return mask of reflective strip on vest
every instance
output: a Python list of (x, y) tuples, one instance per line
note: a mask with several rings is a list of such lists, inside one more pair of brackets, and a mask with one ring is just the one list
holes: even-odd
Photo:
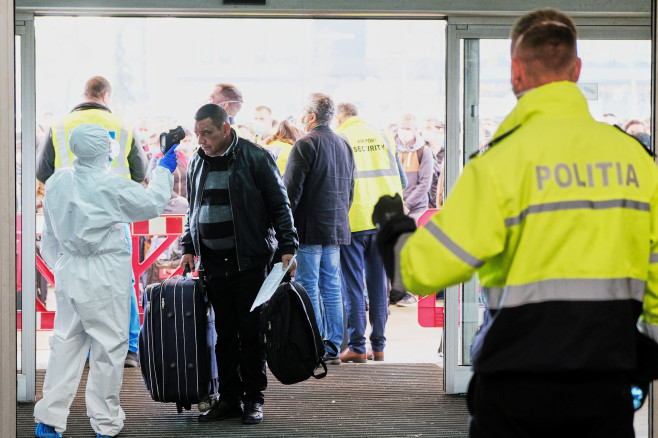
[(631, 300), (642, 301), (644, 296), (646, 281), (630, 278), (614, 278), (610, 279), (552, 279), (535, 282), (522, 285), (508, 286), (504, 288), (482, 288), (483, 299), (490, 309), (498, 309), (516, 307), (527, 304), (551, 302), (556, 301), (583, 301), (587, 302), (604, 301)]
[(552, 212), (561, 210), (582, 209), (591, 209), (595, 210), (615, 208), (625, 208), (649, 212), (649, 203), (626, 199), (612, 199), (603, 201), (579, 200), (554, 202), (534, 205), (529, 206), (525, 209), (517, 216), (505, 219), (505, 225), (509, 227), (520, 224), (528, 214), (533, 214), (545, 212)]
[(424, 227), (442, 244), (457, 257), (470, 266), (476, 269), (484, 265), (485, 262), (475, 257), (458, 245), (449, 237), (433, 222), (429, 221)]
[[(126, 177), (130, 177), (130, 173), (129, 164), (127, 159), (132, 143), (132, 133), (123, 126), (117, 117), (106, 111), (98, 109), (91, 109), (70, 113), (63, 120), (52, 126), (53, 138), (53, 146), (55, 149), (55, 159), (54, 166), (56, 172), (64, 168), (72, 167), (72, 158), (75, 156), (70, 152), (69, 145), (70, 132), (77, 126), (84, 123), (96, 123), (111, 131), (115, 131), (115, 126), (120, 128), (119, 133), (115, 132), (115, 137), (120, 144), (119, 154), (113, 161), (110, 166), (112, 172)], [(70, 122), (71, 118), (78, 119), (71, 123), (67, 131), (66, 122)]]
[[(366, 170), (361, 171), (355, 170), (354, 174), (354, 178), (372, 178), (390, 176), (395, 176), (399, 177), (399, 173), (395, 156), (393, 152), (388, 138), (385, 133), (381, 133), (387, 150), (390, 168), (386, 169)], [(347, 140), (346, 135), (341, 136)], [(350, 143), (348, 139), (348, 143)]]
[(651, 256), (650, 257), (649, 262), (650, 264), (657, 263), (658, 263), (658, 255), (657, 253), (653, 253), (649, 255)]

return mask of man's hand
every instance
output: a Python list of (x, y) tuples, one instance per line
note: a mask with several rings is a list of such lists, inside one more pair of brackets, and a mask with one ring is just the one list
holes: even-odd
[(396, 193), (394, 197), (387, 195), (381, 196), (373, 210), (372, 219), (373, 222), (378, 229), (382, 229), (390, 219), (397, 215), (405, 215), (404, 210), (402, 198), (401, 198), (399, 193)]
[(292, 263), (287, 273), (291, 276), (289, 277), (293, 277), (295, 276), (297, 264), (293, 254), (285, 254), (283, 255), (282, 256), (282, 264), (283, 264), (282, 268), (284, 271), (287, 267), (289, 263)]
[(187, 266), (189, 267), (189, 271), (192, 272), (195, 270), (195, 255), (193, 254), (184, 254), (182, 258), (180, 266), (184, 268)]

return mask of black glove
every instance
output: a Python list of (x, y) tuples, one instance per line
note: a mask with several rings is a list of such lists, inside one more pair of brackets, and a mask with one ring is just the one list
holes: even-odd
[(402, 198), (401, 198), (399, 193), (396, 193), (394, 197), (389, 195), (385, 195), (380, 198), (373, 209), (372, 220), (376, 227), (381, 230), (390, 219), (397, 215), (404, 215), (403, 204)]
[(414, 220), (404, 214), (402, 200), (398, 193), (394, 197), (386, 195), (381, 197), (374, 208), (372, 218), (378, 229), (376, 240), (377, 246), (382, 258), (387, 275), (390, 279), (394, 279), (395, 269), (395, 246), (400, 235), (407, 232), (412, 232), (416, 230), (416, 224)]

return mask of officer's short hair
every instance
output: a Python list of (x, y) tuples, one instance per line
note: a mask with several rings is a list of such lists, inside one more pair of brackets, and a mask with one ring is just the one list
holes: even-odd
[(577, 29), (572, 19), (565, 14), (554, 9), (547, 8), (534, 11), (522, 16), (514, 25), (510, 35), (512, 42), (512, 56), (516, 57), (525, 63), (535, 66), (540, 70), (551, 72), (561, 72), (568, 68), (572, 67), (577, 56), (576, 42), (577, 38)]
[(305, 114), (315, 114), (317, 123), (320, 125), (328, 125), (332, 120), (335, 111), (334, 104), (330, 96), (320, 93), (312, 93), (304, 110)]
[(210, 118), (213, 125), (220, 129), (225, 123), (229, 123), (229, 118), (227, 112), (221, 106), (214, 104), (207, 104), (198, 109), (195, 115), (195, 119), (197, 122), (205, 119)]
[(336, 113), (342, 115), (346, 117), (353, 117), (358, 115), (358, 111), (356, 106), (354, 104), (350, 103), (341, 103), (337, 105), (336, 109)]
[(101, 99), (105, 93), (111, 93), (111, 86), (108, 80), (101, 76), (95, 76), (86, 81), (85, 87), (84, 96), (91, 99)]
[(242, 108), (243, 98), (241, 92), (233, 84), (223, 83), (218, 83), (215, 87), (219, 93), (222, 97), (222, 101), (228, 102), (229, 107), (237, 113)]

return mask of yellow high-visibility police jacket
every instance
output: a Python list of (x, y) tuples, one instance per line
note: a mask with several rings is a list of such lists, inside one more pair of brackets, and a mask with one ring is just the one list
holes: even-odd
[(283, 175), (285, 170), (286, 164), (291, 150), (293, 145), (280, 140), (276, 140), (271, 142), (264, 146), (264, 148), (270, 151), (275, 156), (277, 165), (280, 171), (281, 175)]
[(646, 150), (633, 138), (613, 127), (592, 119), (586, 101), (574, 82), (554, 82), (526, 92), (501, 126), (488, 151), (465, 166), (442, 211), (432, 217), (429, 223), (408, 237), (398, 256), (401, 278), (408, 291), (426, 294), (466, 280), (477, 271), (486, 308), (483, 325), (473, 341), (472, 356), (475, 373), (517, 372), (560, 372), (579, 371), (627, 372), (636, 369), (636, 322), (649, 337), (658, 342), (658, 168)]
[(72, 166), (74, 156), (69, 147), (69, 143), (70, 131), (79, 125), (84, 123), (97, 124), (103, 126), (120, 145), (119, 154), (113, 161), (111, 165), (113, 172), (126, 177), (130, 177), (130, 170), (128, 160), (128, 156), (133, 143), (133, 132), (131, 126), (123, 125), (121, 119), (117, 116), (108, 111), (101, 109), (86, 109), (71, 112), (60, 121), (51, 125), (52, 139), (55, 155), (55, 159), (54, 163), (55, 171)]
[(361, 118), (354, 116), (343, 122), (335, 132), (344, 136), (352, 148), (355, 164), (354, 180), (355, 178), (354, 197), (349, 213), (349, 217), (351, 232), (356, 232), (375, 229), (372, 220), (373, 207), (382, 195), (394, 195), (398, 192), (402, 197), (402, 184), (395, 154), (395, 143), (390, 134), (381, 132), (369, 126)]

